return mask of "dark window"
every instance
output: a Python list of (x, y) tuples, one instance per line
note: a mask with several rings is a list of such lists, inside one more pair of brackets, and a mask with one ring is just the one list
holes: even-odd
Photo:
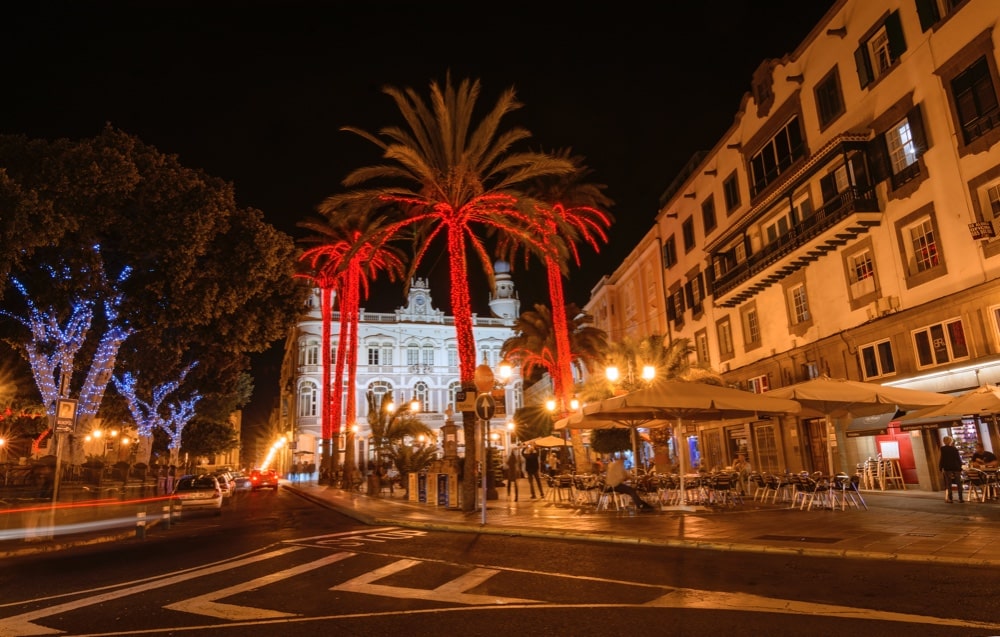
[(1000, 107), (986, 58), (982, 57), (951, 81), (951, 85), (965, 143), (969, 143), (996, 127), (1000, 122)]
[(665, 268), (669, 268), (677, 263), (677, 259), (675, 235), (670, 235), (667, 239), (663, 246), (663, 259)]
[(682, 228), (684, 248), (686, 253), (693, 249), (695, 246), (695, 234), (693, 218), (689, 217), (682, 223)]
[(707, 234), (716, 228), (717, 224), (716, 219), (716, 215), (714, 203), (714, 198), (710, 196), (702, 203), (702, 213), (704, 232)]
[(823, 129), (845, 112), (845, 107), (839, 80), (838, 70), (835, 66), (817, 85), (815, 89), (815, 96), (820, 125)]
[(726, 209), (727, 213), (730, 213), (738, 207), (741, 202), (740, 197), (738, 176), (735, 170), (730, 176), (725, 179), (723, 186)]
[(752, 191), (755, 196), (759, 194), (781, 174), (789, 169), (795, 161), (805, 155), (805, 149), (797, 115), (761, 148), (751, 159), (750, 165), (751, 171)]
[(954, 12), (965, 0), (916, 0), (916, 6), (922, 31), (926, 31), (939, 22), (942, 18), (947, 16)]

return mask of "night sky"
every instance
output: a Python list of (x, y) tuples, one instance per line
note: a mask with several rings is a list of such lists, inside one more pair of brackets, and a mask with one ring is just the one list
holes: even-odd
[[(260, 209), (277, 228), (300, 238), (298, 226), (353, 168), (379, 163), (375, 146), (339, 128), (348, 124), (370, 131), (403, 123), (383, 86), (412, 87), (426, 97), (430, 81), (481, 79), (481, 107), (491, 107), (501, 91), (513, 85), (523, 106), (503, 122), (528, 128), (535, 150), (568, 149), (586, 158), (594, 182), (606, 184), (616, 219), (609, 244), (598, 255), (584, 250), (585, 266), (573, 271), (567, 284), (567, 298), (583, 306), (599, 277), (612, 272), (653, 224), (661, 194), (695, 151), (711, 148), (731, 123), (759, 63), (791, 53), (832, 5), (834, 0), (702, 0), (690, 3), (528, 3), (266, 2), (80, 2), (32, 2), (29, 7), (6, 6), (0, 25), (0, 59), (5, 60), (0, 92), (0, 133), (49, 138), (95, 136), (108, 123), (197, 168), (234, 183), (239, 204)], [(257, 419), (276, 393), (278, 356), (257, 356), (255, 367), (257, 394), (246, 416)], [(536, 263), (526, 277), (515, 274), (523, 309), (546, 300), (542, 270)], [(369, 310), (390, 311), (404, 303), (399, 289), (382, 291), (364, 304)], [(429, 271), (436, 305), (447, 310), (447, 290), (437, 286), (446, 275)], [(482, 315), (487, 313), (485, 291), (473, 300)]]

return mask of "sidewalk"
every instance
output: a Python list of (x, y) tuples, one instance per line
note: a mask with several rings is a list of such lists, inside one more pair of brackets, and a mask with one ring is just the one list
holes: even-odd
[[(370, 525), (389, 525), (431, 530), (690, 548), (740, 552), (943, 563), (970, 566), (1000, 567), (1000, 502), (945, 504), (942, 493), (891, 490), (862, 492), (870, 510), (792, 510), (785, 504), (760, 504), (747, 497), (744, 505), (729, 509), (667, 510), (650, 513), (598, 512), (592, 507), (579, 508), (545, 499), (531, 500), (524, 488), (519, 502), (509, 501), (502, 489), (498, 499), (488, 501), (486, 523), (482, 525), (482, 511), (466, 512), (405, 500), (402, 492), (374, 497), (310, 483), (282, 482), (280, 487)], [(32, 542), (21, 539), (0, 540), (0, 558), (55, 551), (96, 542), (137, 540), (134, 524)], [(158, 519), (151, 513), (147, 533), (156, 534)]]
[(485, 527), (479, 510), (471, 513), (403, 500), (402, 493), (372, 497), (308, 483), (284, 483), (282, 487), (367, 524), (449, 531), (720, 550), (725, 551), (940, 563), (1000, 567), (1000, 502), (945, 504), (943, 494), (914, 491), (862, 491), (870, 510), (792, 510), (785, 504), (760, 504), (747, 497), (745, 504), (734, 509), (682, 511), (673, 510), (634, 514), (579, 508), (542, 499), (532, 500), (525, 494), (518, 502), (508, 501), (504, 493), (488, 502)]

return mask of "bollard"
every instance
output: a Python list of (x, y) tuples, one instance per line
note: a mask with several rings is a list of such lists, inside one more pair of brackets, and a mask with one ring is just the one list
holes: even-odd
[(146, 534), (146, 512), (142, 511), (137, 512), (136, 532), (136, 538), (140, 539), (144, 539)]
[(163, 511), (162, 519), (166, 529), (170, 529), (172, 519), (172, 515), (171, 504), (169, 503), (163, 505), (162, 511)]

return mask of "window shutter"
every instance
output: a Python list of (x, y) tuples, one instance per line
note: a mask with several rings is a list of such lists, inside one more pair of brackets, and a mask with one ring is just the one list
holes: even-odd
[(914, 143), (918, 151), (918, 156), (921, 156), (929, 147), (921, 111), (920, 105), (916, 104), (907, 114), (907, 118), (913, 138)]
[(667, 315), (668, 321), (676, 321), (677, 314), (673, 294), (667, 299)]
[(874, 79), (870, 61), (866, 47), (863, 45), (856, 50), (854, 55), (860, 84), (860, 88), (864, 89), (870, 85)]
[(940, 16), (937, 5), (936, 0), (916, 0), (916, 6), (922, 31), (926, 31), (940, 20)]
[(884, 25), (889, 43), (890, 54), (893, 62), (899, 59), (902, 54), (906, 51), (906, 45), (898, 10), (892, 13), (887, 17)]
[(868, 153), (869, 153), (873, 183), (879, 183), (889, 178), (891, 174), (891, 167), (889, 160), (888, 151), (884, 134), (880, 133), (873, 139), (869, 143)]
[(855, 153), (850, 159), (851, 166), (853, 171), (853, 176), (854, 184), (859, 192), (863, 193), (867, 191), (871, 188), (871, 184), (865, 155), (861, 153)]
[(705, 272), (706, 288), (706, 296), (710, 295), (714, 296), (714, 286), (716, 271), (716, 267), (711, 267)]
[(838, 193), (836, 188), (835, 173), (830, 173), (820, 179), (821, 194), (823, 203), (825, 205), (833, 201), (836, 197)]
[(699, 295), (701, 299), (704, 299), (707, 295), (706, 291), (705, 276), (703, 272), (699, 272), (696, 278), (696, 283), (698, 287), (700, 293)]
[(684, 285), (684, 295), (687, 307), (694, 307), (694, 301), (692, 285), (692, 281), (688, 280)]

